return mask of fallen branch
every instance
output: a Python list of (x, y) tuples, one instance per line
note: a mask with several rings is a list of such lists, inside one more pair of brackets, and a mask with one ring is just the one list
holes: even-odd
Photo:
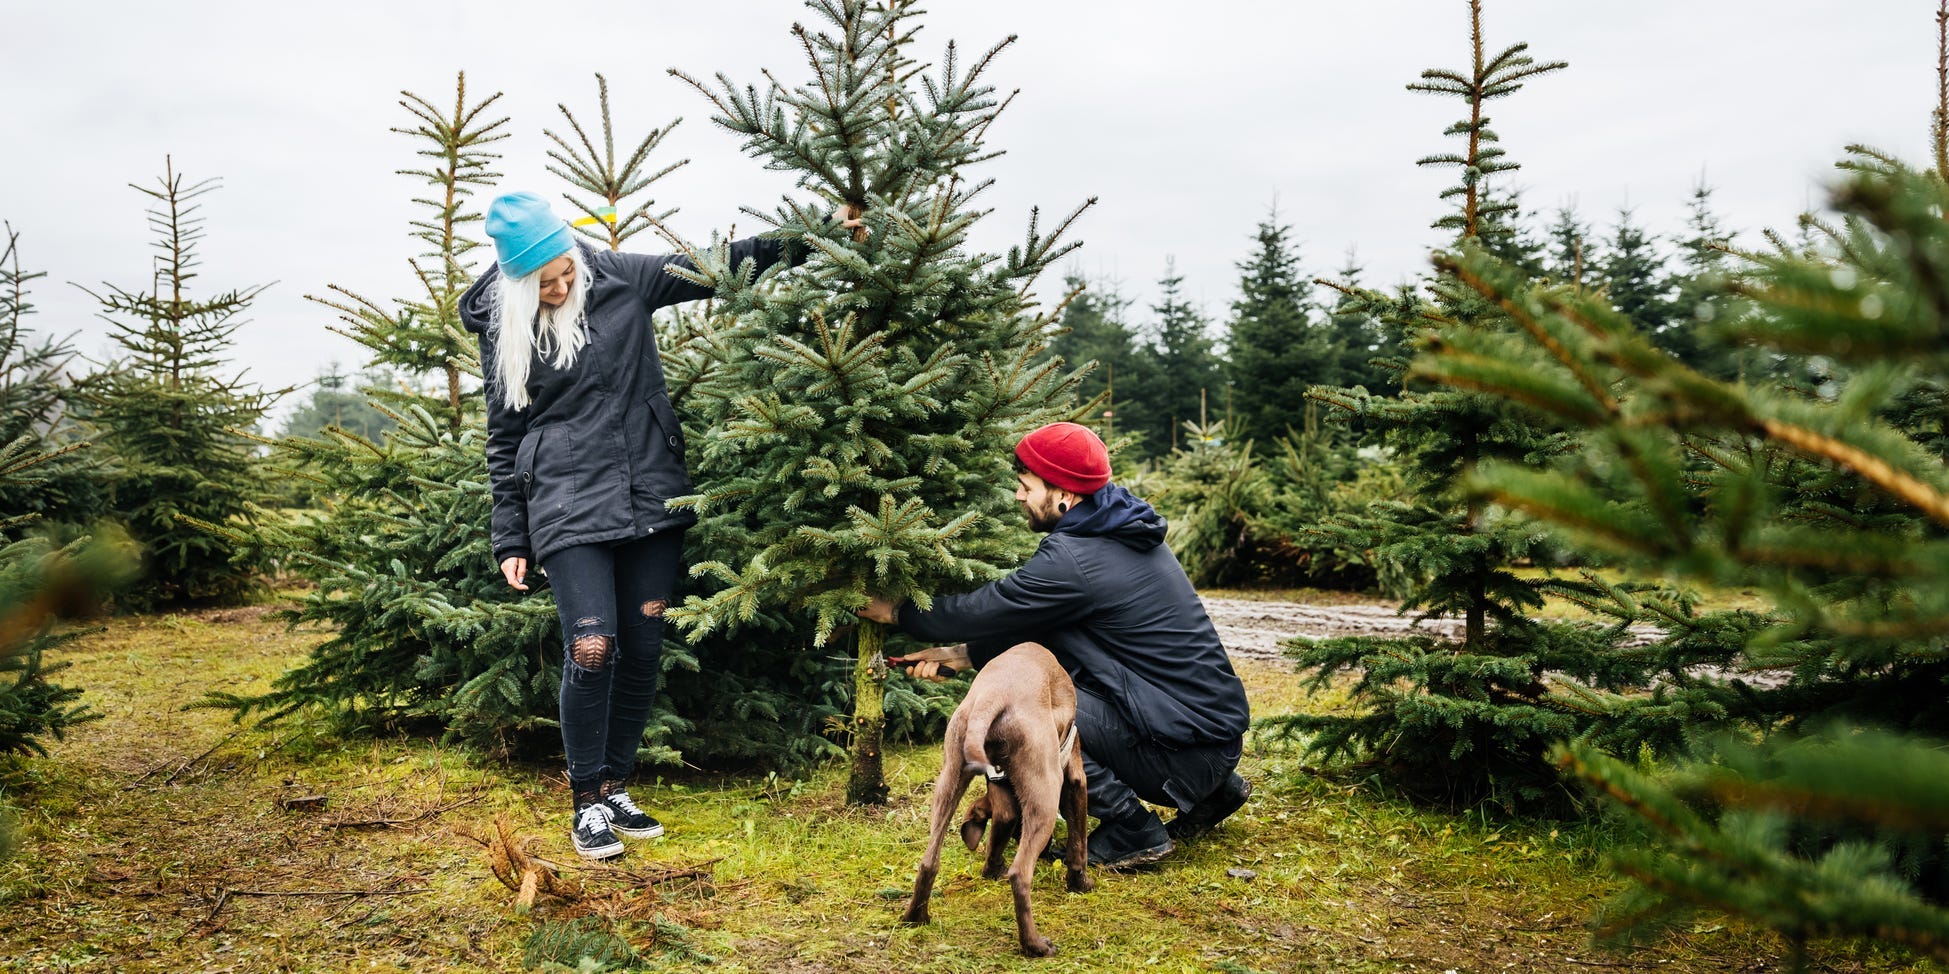
[(722, 859), (716, 858), (695, 864), (647, 870), (627, 870), (608, 865), (566, 866), (529, 853), (530, 840), (517, 840), (505, 815), (496, 819), (493, 834), (483, 837), (463, 830), (461, 834), (486, 848), (490, 868), (497, 880), (516, 894), (514, 905), (518, 913), (526, 914), (541, 895), (553, 896), (573, 904), (590, 905), (605, 903), (611, 908), (619, 908), (640, 897), (625, 896), (619, 891), (595, 891), (564, 875), (571, 869), (583, 874), (584, 878), (600, 877), (628, 888), (648, 888), (683, 880), (710, 883), (713, 866)]
[(400, 819), (379, 819), (360, 821), (340, 821), (324, 823), (333, 828), (360, 828), (397, 827), (416, 823), (431, 817), (471, 803), (479, 800), (486, 796), (483, 792), (439, 806), (425, 810), (412, 817)]

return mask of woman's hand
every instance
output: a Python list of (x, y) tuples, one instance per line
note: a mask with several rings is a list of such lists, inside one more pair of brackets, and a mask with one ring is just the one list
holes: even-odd
[(863, 242), (870, 235), (871, 231), (863, 222), (863, 210), (859, 207), (848, 203), (839, 212), (842, 227), (852, 230), (852, 237), (855, 242)]
[(910, 666), (908, 673), (911, 677), (936, 682), (945, 682), (953, 671), (971, 668), (967, 645), (963, 643), (950, 646), (928, 648), (902, 657), (889, 657), (887, 663)]
[(500, 563), (500, 567), (507, 582), (514, 589), (525, 592), (530, 589), (525, 583), (525, 579), (528, 569), (528, 558), (515, 556), (507, 558)]

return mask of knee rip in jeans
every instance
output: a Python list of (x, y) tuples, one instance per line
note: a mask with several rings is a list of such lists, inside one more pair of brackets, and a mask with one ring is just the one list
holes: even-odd
[(607, 667), (613, 654), (615, 642), (613, 635), (583, 631), (588, 628), (603, 626), (603, 620), (595, 617), (585, 617), (577, 621), (577, 633), (570, 639), (569, 656), (575, 665), (585, 670), (598, 671)]
[(661, 618), (664, 614), (668, 604), (666, 600), (658, 599), (644, 602), (640, 608), (641, 614), (646, 618)]

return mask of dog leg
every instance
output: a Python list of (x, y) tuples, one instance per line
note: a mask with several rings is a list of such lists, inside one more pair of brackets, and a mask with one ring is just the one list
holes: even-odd
[[(973, 775), (962, 769), (957, 749), (950, 749), (936, 783), (930, 806), (931, 824), (929, 842), (918, 869), (913, 896), (902, 918), (906, 924), (924, 924), (930, 921), (929, 904), (931, 889), (939, 868), (940, 856), (951, 819)], [(949, 739), (956, 737), (951, 727)]]
[(1095, 888), (1095, 882), (1087, 871), (1087, 829), (1088, 817), (1087, 780), (1082, 768), (1080, 748), (1072, 752), (1069, 766), (1063, 770), (1062, 803), (1062, 814), (1066, 824), (1066, 845), (1064, 855), (1067, 889), (1075, 893), (1089, 892)]
[(1025, 956), (1046, 957), (1056, 953), (1055, 945), (1039, 934), (1034, 925), (1030, 904), (1030, 895), (1035, 869), (1041, 852), (1052, 836), (1059, 785), (1052, 778), (1036, 777), (1032, 780), (1018, 778), (1015, 782), (1019, 834), (1015, 856), (1008, 874), (1012, 887), (1021, 951)]
[(989, 784), (988, 799), (991, 816), (989, 834), (989, 843), (982, 878), (991, 880), (1002, 878), (1007, 872), (1007, 846), (1019, 833), (1021, 809), (1006, 787)]

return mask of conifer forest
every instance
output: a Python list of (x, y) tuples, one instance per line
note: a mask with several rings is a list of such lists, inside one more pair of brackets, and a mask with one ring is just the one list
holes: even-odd
[[(536, 9), (494, 27), (494, 44), (435, 44), (440, 18), (423, 10), (414, 57), (345, 60), (396, 89), (387, 101), (335, 93), (329, 76), (278, 108), (316, 126), (350, 117), (390, 155), (260, 145), (254, 153), (207, 151), (171, 126), (231, 102), (191, 98), (153, 120), (103, 105), (88, 160), (124, 175), (86, 190), (146, 229), (141, 251), (53, 245), (95, 229), (42, 218), (45, 194), (0, 160), (0, 971), (1939, 971), (1949, 964), (1949, 0), (1901, 5), (1901, 90), (1846, 89), (1857, 50), (1792, 50), (1754, 14), (1749, 34), (1723, 43), (1768, 49), (1771, 78), (1691, 64), (1689, 104), (1638, 103), (1637, 117), (1558, 110), (1588, 102), (1580, 65), (1623, 55), (1602, 30), (1525, 41), (1564, 21), (1619, 26), (1634, 7), (1413, 0), (1435, 61), (1401, 62), (1385, 37), (1331, 47), (1367, 73), (1279, 96), (1294, 107), (1352, 97), (1353, 77), (1384, 77), (1390, 112), (1342, 120), (1345, 129), (1282, 131), (1279, 117), (1228, 122), (1238, 143), (1366, 208), (1355, 234), (1410, 242), (1412, 264), (1376, 267), (1361, 239), (1267, 190), (1165, 169), (1190, 114), (1236, 110), (1227, 98), (1114, 106), (1126, 143), (1095, 146), (1143, 172), (1151, 196), (1093, 189), (1108, 176), (1010, 124), (1050, 88), (1176, 68), (1153, 51), (1099, 65), (1080, 34), (1050, 33), (1013, 5), (974, 22), (911, 0), (762, 0), (712, 13), (764, 59), (711, 64), (711, 51), (591, 28), (573, 69), (522, 92), (502, 69), (555, 27)], [(1015, 446), (1054, 422), (1087, 425), (1108, 446), (1115, 484), (1148, 501), (1251, 703), (1238, 771), (1251, 795), (1208, 832), (1132, 869), (1095, 869), (1088, 893), (1048, 860), (1030, 880), (1036, 922), (1056, 946), (1049, 958), (1018, 954), (1012, 913), (1025, 905), (950, 840), (933, 894), (933, 922), (904, 924), (944, 736), (973, 678), (919, 679), (902, 658), (931, 644), (865, 616), (874, 598), (915, 610), (1012, 577), (1043, 541), (1018, 492)], [(643, 311), (664, 441), (688, 475), (657, 490), (684, 530), (671, 599), (642, 609), (662, 626), (659, 677), (639, 741), (633, 800), (668, 827), (617, 858), (591, 859), (574, 831), (589, 806), (564, 770), (565, 683), (582, 671), (552, 583), (511, 586), (491, 472), (502, 365), (468, 320), (475, 283), (512, 276), (494, 208), (504, 192), (544, 197), (582, 255), (675, 255), (655, 273), (696, 299)], [(1858, 121), (1807, 110), (1794, 121), (1826, 151), (1823, 167), (1794, 171), (1770, 145), (1722, 165), (1633, 141), (1657, 127), (1792, 104), (1797, 84), (1917, 108), (1879, 142), (1852, 142)], [(1599, 144), (1633, 172), (1689, 180), (1689, 192), (1611, 209), (1553, 192), (1601, 171), (1539, 171), (1539, 147)], [(285, 206), (226, 206), (225, 197), (323, 165), (333, 185), (283, 186)], [(1189, 251), (1241, 193), (1257, 210), (1216, 255)], [(1751, 168), (1798, 185), (1788, 205), (1766, 213), (1740, 194)], [(1099, 227), (1168, 224), (1187, 248), (1150, 253)], [(1383, 166), (1347, 163), (1362, 140), (1416, 147)], [(15, 135), (59, 144), (52, 114), (20, 114)], [(167, 89), (180, 57), (158, 41), (145, 83)], [(287, 349), (250, 351), (270, 301)], [(281, 223), (309, 242), (280, 253), (259, 228)], [(1050, 13), (1093, 18), (1113, 47), (1126, 12)], [(1236, 76), (1185, 30), (1214, 85)], [(1253, 3), (1201, 14), (1249, 32)], [(705, 212), (706, 179), (745, 187)]]

